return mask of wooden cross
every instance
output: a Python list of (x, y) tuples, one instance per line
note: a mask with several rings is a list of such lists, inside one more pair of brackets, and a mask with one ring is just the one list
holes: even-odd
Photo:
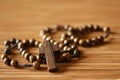
[(58, 46), (59, 45), (52, 45), (50, 41), (44, 41), (43, 44), (43, 46), (39, 48), (39, 55), (44, 54), (45, 54), (46, 60), (47, 65), (49, 73), (50, 72), (56, 72), (57, 70), (57, 68), (55, 62), (55, 55), (53, 54), (60, 52), (60, 50)]

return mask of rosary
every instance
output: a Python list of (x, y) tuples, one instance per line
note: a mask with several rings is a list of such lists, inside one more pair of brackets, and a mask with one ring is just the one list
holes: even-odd
[[(82, 27), (73, 27), (69, 25), (56, 25), (52, 28), (47, 28), (43, 30), (40, 33), (40, 37), (45, 41), (41, 42), (34, 39), (27, 40), (29, 39), (21, 40), (13, 38), (12, 38), (9, 40), (4, 41), (4, 45), (7, 47), (4, 49), (4, 53), (1, 56), (1, 58), (6, 65), (13, 66), (14, 68), (23, 67), (34, 67), (36, 69), (40, 69), (40, 65), (43, 64), (47, 64), (48, 71), (51, 72), (56, 72), (57, 70), (56, 62), (57, 63), (67, 63), (71, 62), (72, 58), (79, 58), (81, 53), (78, 48), (78, 46), (87, 47), (91, 47), (99, 45), (103, 43), (104, 43), (104, 39), (108, 37), (110, 33), (110, 28), (108, 27), (102, 27), (98, 25), (86, 25)], [(25, 59), (31, 63), (32, 64), (19, 64), (18, 60), (13, 59), (13, 60), (11, 59), (10, 54), (12, 54), (12, 50), (15, 50), (13, 49), (18, 49), (20, 53)], [(88, 39), (84, 39), (80, 37), (84, 35), (85, 35), (89, 33), (92, 32), (103, 32), (106, 34), (102, 36), (98, 36)], [(51, 35), (56, 33), (60, 31), (64, 31), (65, 33), (62, 34), (59, 42), (55, 41), (52, 37)], [(37, 55), (36, 56), (32, 54), (27, 50), (28, 48), (29, 47), (35, 47), (39, 48), (39, 51)]]

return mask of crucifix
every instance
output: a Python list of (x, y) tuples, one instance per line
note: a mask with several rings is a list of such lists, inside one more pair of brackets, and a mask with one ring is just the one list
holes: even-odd
[(60, 54), (60, 50), (58, 46), (59, 45), (52, 45), (50, 41), (44, 41), (43, 44), (43, 46), (39, 48), (39, 55), (44, 54), (45, 54), (46, 60), (47, 65), (49, 73), (50, 72), (56, 72), (57, 71), (57, 67), (55, 61), (55, 54), (59, 54), (58, 55)]

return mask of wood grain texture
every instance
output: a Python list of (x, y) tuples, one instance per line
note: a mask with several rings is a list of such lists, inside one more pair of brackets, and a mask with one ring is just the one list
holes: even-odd
[[(69, 24), (76, 27), (81, 25), (88, 24), (98, 24), (104, 26), (109, 26), (111, 29), (113, 33), (106, 41), (109, 41), (105, 44), (97, 47), (91, 48), (87, 48), (79, 47), (79, 48), (82, 52), (84, 56), (85, 57), (78, 60), (75, 60), (70, 63), (66, 64), (58, 64), (59, 71), (58, 72), (53, 74), (48, 72), (47, 69), (46, 65), (41, 65), (41, 69), (39, 70), (35, 70), (32, 68), (19, 69), (15, 69), (6, 65), (0, 59), (0, 80), (15, 80), (13, 79), (20, 80), (22, 79), (27, 80), (79, 80), (100, 80), (98, 79), (105, 80), (120, 80), (120, 0), (0, 0), (0, 54), (2, 54), (4, 49), (3, 41), (6, 40), (11, 39), (9, 38), (14, 37), (18, 39), (29, 39), (34, 38), (41, 41), (43, 40), (39, 37), (39, 32), (46, 26), (51, 26), (55, 24)], [(20, 63), (28, 63), (27, 61), (22, 58), (22, 56), (16, 53), (16, 55), (12, 55), (12, 57), (18, 59)], [(59, 34), (56, 34), (55, 37), (57, 39), (59, 38)]]

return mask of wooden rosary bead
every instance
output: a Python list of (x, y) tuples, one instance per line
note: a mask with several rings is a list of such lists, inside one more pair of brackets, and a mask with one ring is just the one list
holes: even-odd
[(67, 38), (61, 37), (60, 40), (61, 42), (65, 42), (63, 41)]
[(94, 24), (93, 26), (92, 24), (88, 26), (90, 31), (94, 31)]
[(15, 44), (16, 43), (16, 39), (15, 38), (11, 38), (10, 41), (11, 43)]
[(39, 55), (36, 56), (38, 62), (41, 63), (42, 61), (42, 57)]
[(54, 45), (58, 45), (59, 43), (55, 41), (53, 44)]
[(36, 69), (40, 69), (40, 63), (38, 61), (34, 61), (33, 63), (33, 67)]
[(68, 45), (71, 41), (70, 39), (65, 39), (63, 42), (64, 45)]
[(79, 38), (75, 37), (73, 41), (74, 41), (75, 44), (78, 44)]
[(93, 26), (94, 30), (95, 31), (99, 31), (100, 29), (100, 27), (96, 25)]
[(64, 45), (63, 43), (60, 43), (59, 46), (60, 49), (62, 49)]
[(69, 51), (73, 48), (69, 47), (68, 46), (67, 51)]
[(69, 37), (71, 38), (69, 39), (74, 40), (75, 36), (73, 35)]
[(6, 54), (2, 54), (1, 57), (2, 61), (5, 57), (8, 57), (8, 55)]
[(4, 54), (11, 54), (11, 49), (7, 47), (7, 48), (4, 49)]
[(67, 38), (68, 37), (66, 33), (62, 34), (61, 33), (61, 38)]
[(25, 47), (24, 46), (23, 42), (19, 42), (18, 45), (18, 49)]
[(25, 53), (24, 56), (25, 59), (29, 61), (29, 56), (32, 54), (28, 53)]
[(103, 30), (105, 32), (110, 32), (110, 28), (108, 27), (104, 27)]
[(51, 44), (52, 44), (56, 41), (52, 39), (50, 40)]
[(35, 43), (35, 39), (31, 39), (29, 40), (30, 46), (36, 46), (34, 45)]
[(22, 41), (19, 39), (17, 39), (16, 41), (16, 45), (17, 44)]
[(48, 41), (52, 39), (51, 35), (50, 37), (49, 35), (48, 38), (47, 36), (45, 40)]
[(101, 43), (104, 41), (104, 37), (102, 36), (97, 36), (98, 41)]
[(90, 39), (86, 39), (85, 42), (87, 47), (93, 46), (92, 45), (92, 41)]
[(29, 60), (32, 64), (32, 62), (36, 61), (36, 56), (31, 55), (29, 56)]
[(40, 42), (39, 41), (35, 41), (35, 46), (38, 47)]
[(66, 51), (68, 48), (68, 46), (64, 46), (63, 49), (63, 51)]
[(54, 26), (57, 32), (58, 31), (63, 31), (64, 30), (64, 26), (60, 25), (54, 25)]
[(65, 62), (70, 62), (71, 60), (71, 55), (68, 53), (64, 53), (61, 55), (65, 58)]
[(24, 49), (25, 51), (25, 48), (20, 48), (19, 50), (21, 54)]
[(13, 66), (15, 68), (19, 67), (18, 66), (18, 61), (17, 60), (13, 60), (10, 62), (11, 66)]
[(38, 48), (39, 46), (39, 48), (43, 46), (42, 43), (39, 43)]
[(75, 48), (77, 49), (77, 46), (73, 44), (74, 45), (70, 45), (72, 49), (76, 49)]
[(80, 47), (81, 46), (85, 46), (86, 44), (84, 39), (80, 39), (79, 42)]
[(5, 57), (3, 60), (3, 61), (6, 65), (10, 65), (11, 59), (9, 57)]
[(24, 45), (27, 45), (25, 46), (29, 45), (29, 41), (30, 40), (26, 39), (22, 41)]
[(4, 40), (4, 45), (9, 47), (10, 45), (10, 41), (6, 40), (5, 42)]
[(51, 33), (52, 31), (52, 29), (48, 27), (47, 27), (44, 29), (45, 33)]
[(79, 58), (80, 56), (80, 51), (77, 49), (76, 48), (73, 52), (72, 58), (73, 57), (75, 57)]
[(44, 40), (50, 35), (46, 34), (42, 36), (43, 40)]
[(24, 56), (27, 52), (27, 50), (23, 50), (21, 53), (22, 56), (24, 57)]
[(64, 25), (64, 29), (67, 30), (69, 29), (70, 25)]
[(96, 38), (92, 38), (91, 40), (92, 46), (94, 46), (98, 44), (98, 39)]

